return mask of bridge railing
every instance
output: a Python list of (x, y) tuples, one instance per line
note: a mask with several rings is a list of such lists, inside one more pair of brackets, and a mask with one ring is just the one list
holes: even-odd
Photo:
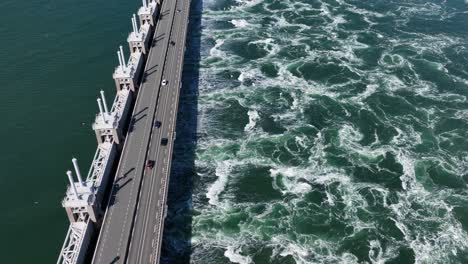
[(84, 260), (87, 247), (88, 248), (92, 233), (93, 225), (89, 223), (89, 219), (85, 222), (79, 222), (71, 223), (68, 230), (59, 258), (57, 261), (57, 264), (67, 264), (82, 263)]
[(91, 183), (96, 187), (100, 185), (107, 167), (110, 155), (113, 149), (114, 142), (111, 138), (110, 140), (98, 145), (97, 149), (96, 151), (91, 165), (86, 180)]

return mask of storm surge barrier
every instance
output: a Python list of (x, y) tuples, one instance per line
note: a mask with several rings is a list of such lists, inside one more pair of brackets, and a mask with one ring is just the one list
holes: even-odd
[(101, 226), (106, 206), (109, 183), (113, 178), (119, 155), (122, 150), (129, 124), (129, 120), (134, 106), (146, 60), (152, 43), (156, 19), (159, 13), (160, 2), (155, 0), (143, 0), (143, 5), (138, 11), (138, 15), (140, 27), (138, 27), (137, 17), (134, 13), (131, 19), (133, 31), (129, 35), (127, 39), (130, 52), (128, 60), (125, 59), (124, 51), (121, 45), (117, 51), (118, 65), (113, 73), (116, 89), (116, 95), (110, 108), (108, 107), (104, 92), (100, 90), (100, 95), (97, 101), (99, 111), (96, 115), (92, 128), (95, 132), (98, 145), (87, 176), (83, 178), (76, 158), (72, 159), (74, 173), (70, 170), (66, 172), (69, 182), (62, 204), (66, 211), (70, 224), (57, 263), (82, 263), (89, 261), (92, 250), (91, 246), (94, 242)]

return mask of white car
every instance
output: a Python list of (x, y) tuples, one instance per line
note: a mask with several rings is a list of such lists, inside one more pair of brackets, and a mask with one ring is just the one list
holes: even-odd
[(163, 86), (167, 85), (168, 82), (165, 78), (163, 81), (162, 79), (162, 84)]

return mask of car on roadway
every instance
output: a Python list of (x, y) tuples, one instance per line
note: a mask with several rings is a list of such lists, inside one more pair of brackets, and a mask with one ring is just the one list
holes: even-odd
[(154, 125), (156, 128), (160, 128), (162, 123), (159, 121), (155, 121)]
[(175, 41), (173, 40), (171, 40), (170, 43), (173, 47), (175, 45)]
[(162, 138), (161, 141), (161, 145), (166, 146), (168, 142), (168, 138)]
[(148, 170), (152, 170), (154, 166), (155, 162), (154, 160), (147, 160), (146, 165), (146, 169)]
[(165, 86), (167, 85), (168, 81), (165, 79), (162, 80), (162, 85)]

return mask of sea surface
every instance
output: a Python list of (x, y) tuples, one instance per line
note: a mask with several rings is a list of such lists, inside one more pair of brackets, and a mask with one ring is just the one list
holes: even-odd
[[(171, 203), (172, 211), (168, 221), (171, 228), (166, 230), (166, 251), (175, 253), (165, 263), (178, 263), (183, 253), (194, 263), (468, 263), (468, 12), (468, 0), (412, 0), (406, 1), (386, 0), (204, 0), (191, 7), (200, 23), (191, 30), (200, 31), (199, 79), (185, 88), (197, 90), (197, 121), (194, 169), (178, 171), (181, 176), (192, 181), (192, 195), (182, 195), (189, 189), (179, 181), (172, 181), (173, 193), (182, 194)], [(191, 223), (181, 234), (180, 227), (184, 218)], [(184, 236), (190, 237), (189, 243), (182, 243)], [(194, 94), (186, 91), (186, 99)]]
[(76, 157), (83, 173), (87, 173), (96, 148), (96, 141), (91, 125), (98, 110), (96, 100), (101, 89), (106, 92), (108, 104), (114, 97), (116, 92), (112, 76), (114, 68), (118, 63), (116, 52), (119, 45), (126, 45), (126, 39), (131, 28), (131, 15), (141, 5), (141, 1), (41, 0), (24, 1), (0, 0), (0, 114), (2, 119), (0, 125), (1, 150), (0, 159), (0, 264), (56, 263), (68, 226), (66, 214), (61, 205), (68, 181), (65, 171), (73, 168), (71, 158)]
[[(169, 210), (164, 237), (163, 262), (208, 264), (229, 263), (468, 263), (468, 1), (460, 0), (296, 0), (193, 0), (169, 197)], [(72, 168), (71, 158), (76, 156), (83, 171), (87, 171), (97, 144), (90, 125), (97, 110), (96, 98), (102, 88), (110, 100), (116, 95), (111, 75), (117, 63), (116, 49), (124, 44), (131, 27), (130, 18), (141, 1), (2, 0), (0, 4), (0, 81), (0, 101), (2, 152), (0, 156), (0, 263), (54, 263), (69, 225), (61, 203), (67, 182), (65, 171)]]

